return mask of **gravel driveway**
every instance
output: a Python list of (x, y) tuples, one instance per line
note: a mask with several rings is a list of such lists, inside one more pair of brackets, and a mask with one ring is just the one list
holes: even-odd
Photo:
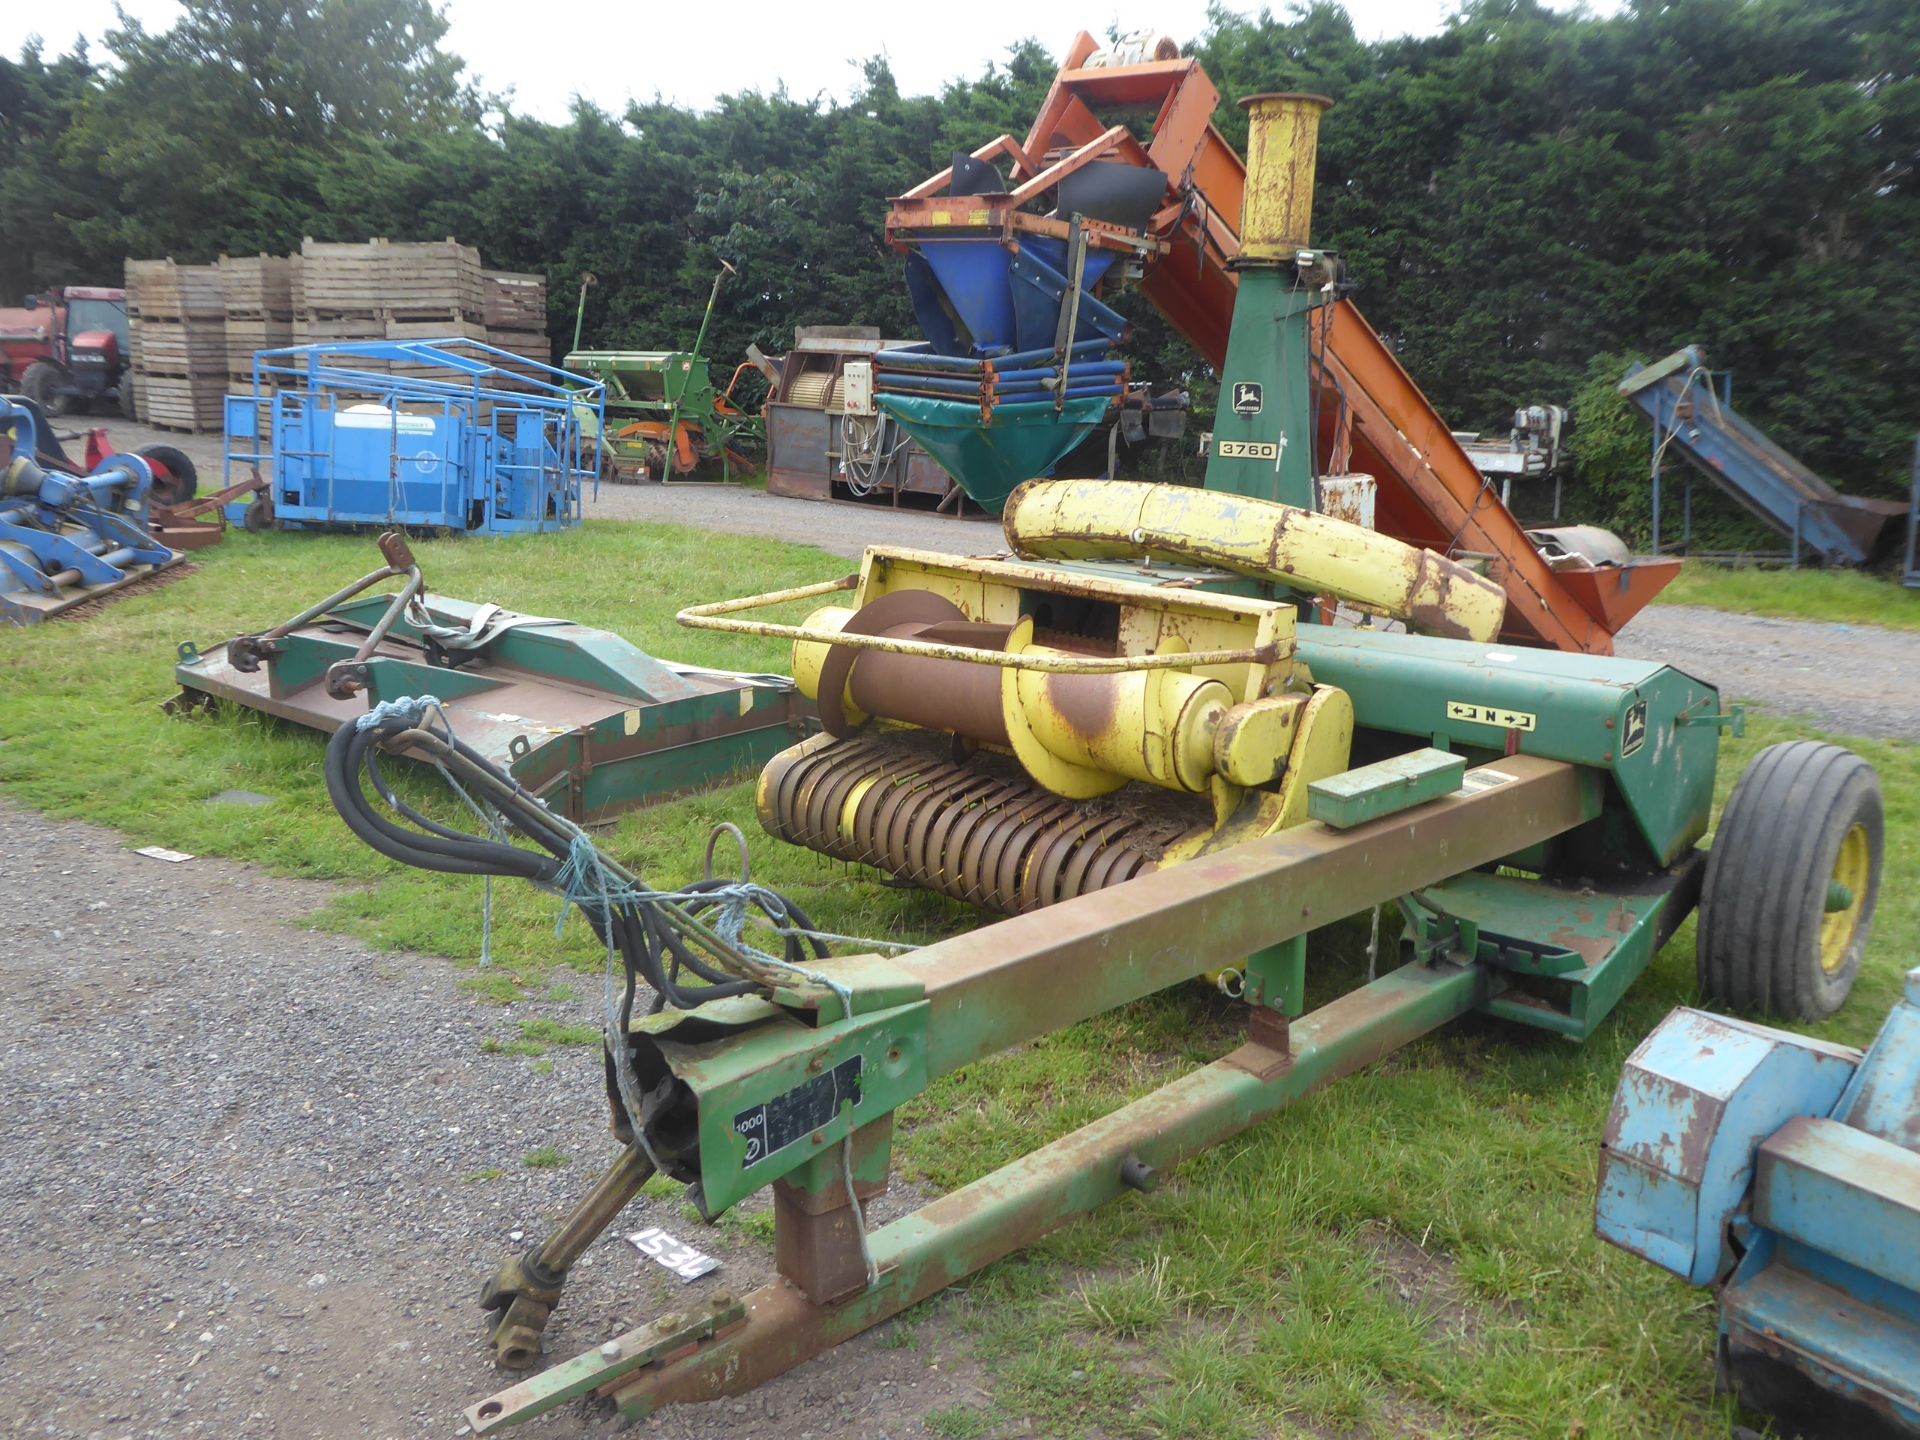
[[(579, 980), (580, 1000), (495, 1007), (462, 992), (448, 962), (380, 952), (288, 924), (322, 904), (331, 887), (271, 877), (248, 866), (200, 858), (177, 866), (132, 854), (112, 832), (32, 815), (0, 797), (0, 868), (10, 879), (0, 918), (0, 989), (10, 997), (9, 1037), (0, 1050), (0, 1211), (9, 1234), (0, 1256), (0, 1434), (79, 1440), (202, 1436), (209, 1440), (456, 1436), (462, 1408), (504, 1384), (485, 1351), (476, 1284), (525, 1235), (542, 1233), (612, 1157), (596, 1050), (557, 1048), (546, 1076), (527, 1059), (482, 1053), (484, 1041), (517, 1039), (522, 1019), (592, 1020), (594, 982)], [(935, 1313), (908, 1348), (885, 1346), (886, 1326), (736, 1402), (670, 1411), (651, 1430), (684, 1440), (924, 1435), (927, 1412), (983, 1401), (988, 1391)], [(641, 1200), (621, 1229), (660, 1225), (723, 1259), (719, 1273), (684, 1286), (615, 1235), (588, 1252), (549, 1331), (549, 1355), (561, 1359), (719, 1288), (742, 1293), (768, 1278), (771, 1264), (756, 1242), (687, 1220), (678, 1201)], [(613, 1415), (585, 1402), (516, 1433), (543, 1440), (611, 1434)], [(526, 1169), (523, 1157), (546, 1144), (573, 1158), (559, 1169)]]

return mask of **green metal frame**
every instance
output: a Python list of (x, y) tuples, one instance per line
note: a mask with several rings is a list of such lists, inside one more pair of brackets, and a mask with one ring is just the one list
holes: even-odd
[(1317, 252), (1303, 252), (1299, 262), (1285, 267), (1254, 261), (1240, 262), (1238, 289), (1204, 483), (1205, 487), (1315, 510), (1313, 388), (1310, 382), (1309, 318), (1312, 311), (1336, 298), (1323, 285), (1328, 264)]
[(1478, 1007), (1499, 1018), (1547, 1029), (1579, 1041), (1592, 1034), (1696, 904), (1705, 854), (1692, 851), (1686, 861), (1638, 889), (1605, 889), (1506, 873), (1470, 872), (1402, 898), (1413, 954), (1470, 961), (1499, 972), (1505, 982)]
[(666, 426), (670, 448), (675, 428), (683, 420), (698, 428), (707, 444), (719, 451), (723, 478), (730, 481), (733, 475), (728, 449), (739, 443), (765, 445), (765, 418), (748, 414), (730, 415), (718, 408), (720, 396), (712, 379), (709, 360), (693, 352), (577, 351), (566, 357), (565, 368), (602, 380), (606, 386), (606, 431), (601, 443), (617, 458), (639, 462), (645, 441), (620, 441), (615, 432), (623, 425), (652, 419)]
[[(634, 461), (643, 459), (646, 441), (621, 442), (611, 432), (620, 424), (652, 420), (666, 425), (669, 453), (682, 420), (700, 429), (705, 441), (719, 450), (723, 482), (732, 481), (730, 447), (739, 439), (766, 446), (765, 415), (729, 414), (719, 407), (723, 399), (730, 400), (731, 384), (725, 396), (716, 390), (703, 348), (720, 290), (733, 267), (723, 262), (710, 293), (698, 335), (690, 351), (582, 351), (579, 345), (587, 286), (582, 285), (573, 352), (567, 358), (565, 368), (600, 379), (604, 383), (607, 432), (595, 438), (612, 455)], [(660, 479), (671, 480), (671, 455)]]
[[(1337, 830), (1314, 822), (938, 943), (901, 958), (831, 957), (770, 999), (726, 1001), (683, 1015), (635, 1023), (637, 1069), (674, 1080), (646, 1116), (644, 1141), (668, 1175), (689, 1183), (709, 1216), (771, 1181), (776, 1193), (776, 1244), (784, 1279), (747, 1298), (745, 1322), (637, 1369), (618, 1362), (649, 1330), (615, 1341), (601, 1387), (636, 1419), (665, 1404), (738, 1394), (861, 1331), (1171, 1166), (1464, 1013), (1501, 1006), (1528, 978), (1475, 945), (1425, 943), (1410, 963), (1300, 1019), (1309, 931), (1405, 895), (1436, 896), (1462, 874), (1601, 820), (1608, 790), (1599, 771), (1525, 755), (1501, 759), (1495, 783), (1470, 769), (1458, 789)], [(1224, 1058), (909, 1215), (861, 1239), (841, 1166), (852, 1164), (859, 1193), (884, 1179), (894, 1109), (939, 1076), (1220, 966), (1240, 963), (1250, 1008), (1249, 1042)], [(595, 1361), (583, 1355), (551, 1389), (532, 1381), (467, 1412), (476, 1434), (531, 1418), (583, 1389)], [(778, 1149), (749, 1151), (740, 1117), (767, 1110), (786, 1114)], [(858, 1086), (828, 1092), (828, 1080), (855, 1055), (862, 1058)], [(1617, 989), (1589, 985), (1583, 1017), (1595, 1018)], [(1669, 885), (1647, 914), (1663, 915), (1680, 892)]]
[[(186, 695), (238, 704), (331, 734), (344, 721), (383, 701), (430, 694), (440, 698), (459, 738), (502, 766), (557, 813), (583, 824), (751, 772), (806, 733), (808, 725), (793, 689), (757, 678), (685, 673), (610, 633), (553, 620), (506, 629), (458, 669), (430, 662), (421, 631), (402, 616), (364, 662), (363, 692), (344, 699), (328, 694), (324, 684), (331, 668), (355, 661), (394, 597), (378, 593), (338, 605), (274, 642), (278, 650), (253, 673), (240, 670), (227, 646), (207, 651), (183, 643), (174, 674)], [(435, 622), (464, 628), (481, 607), (433, 595), (424, 601)]]
[[(606, 1389), (635, 1417), (664, 1404), (740, 1393), (893, 1313), (1318, 1087), (1470, 1010), (1577, 1039), (1592, 1032), (1696, 903), (1721, 729), (1736, 722), (1711, 687), (1665, 665), (1324, 626), (1298, 630), (1296, 656), (1317, 683), (1340, 687), (1354, 703), (1352, 766), (1308, 786), (1308, 822), (894, 958), (839, 957), (818, 961), (818, 976), (762, 999), (726, 1001), (635, 1025), (634, 1062), (651, 1087), (643, 1140), (664, 1174), (687, 1184), (707, 1217), (771, 1183), (780, 1284), (749, 1297), (746, 1322), (669, 1360), (608, 1377)], [(896, 1107), (955, 1069), (1210, 971), (1248, 1005), (1248, 1042), (1232, 1055), (867, 1237), (864, 1252), (853, 1200), (884, 1186)], [(1305, 1016), (1309, 931), (1388, 903), (1403, 914), (1397, 971)], [(539, 1412), (522, 1404), (473, 1421), (477, 1432)], [(749, 1144), (776, 1111), (785, 1116), (775, 1148)]]

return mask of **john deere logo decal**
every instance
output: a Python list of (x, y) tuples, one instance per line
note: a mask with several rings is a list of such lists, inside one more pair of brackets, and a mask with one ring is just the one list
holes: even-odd
[(1263, 384), (1256, 382), (1235, 382), (1232, 388), (1232, 408), (1236, 414), (1248, 417), (1260, 414), (1263, 407)]
[(1643, 700), (1631, 706), (1626, 715), (1620, 754), (1622, 759), (1629, 757), (1642, 748), (1647, 736), (1647, 703)]

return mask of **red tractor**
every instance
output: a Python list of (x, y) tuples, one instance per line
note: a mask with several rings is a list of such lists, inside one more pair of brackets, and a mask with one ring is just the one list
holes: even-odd
[(27, 297), (23, 308), (0, 308), (0, 391), (16, 391), (34, 400), (48, 415), (62, 415), (98, 404), (116, 404), (127, 419), (135, 418), (129, 363), (129, 323), (124, 289), (70, 286)]

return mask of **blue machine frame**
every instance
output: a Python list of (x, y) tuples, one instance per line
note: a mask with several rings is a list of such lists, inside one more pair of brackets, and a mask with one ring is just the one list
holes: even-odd
[(1920, 969), (1915, 969), (1873, 1046), (1865, 1052), (1688, 1008), (1672, 1012), (1629, 1059), (1608, 1120), (1596, 1210), (1597, 1234), (1699, 1286), (1720, 1283), (1719, 1378), (1749, 1406), (1778, 1415), (1790, 1433), (1839, 1436), (1920, 1435)]
[(111, 454), (88, 476), (43, 472), (34, 458), (52, 443), (40, 434), (39, 410), (22, 399), (0, 396), (0, 427), (15, 433), (15, 469), (39, 477), (39, 488), (31, 493), (0, 494), (0, 620), (19, 625), (35, 624), (176, 563), (184, 557), (153, 538), (148, 529), (152, 470), (140, 455)]
[[(1732, 372), (1711, 370), (1700, 346), (1689, 346), (1653, 364), (1632, 366), (1616, 388), (1652, 423), (1651, 505), (1653, 553), (1662, 553), (1663, 462), (1669, 447), (1749, 512), (1791, 539), (1787, 558), (1797, 567), (1809, 550), (1826, 564), (1858, 566), (1873, 562), (1883, 550), (1902, 516), (1900, 502), (1843, 495), (1739, 414), (1732, 405)], [(1682, 554), (1691, 548), (1691, 477), (1685, 488)]]
[[(252, 394), (227, 398), (224, 484), (232, 484), (235, 465), (267, 476), (275, 522), (289, 528), (397, 527), (488, 534), (543, 533), (576, 527), (581, 522), (583, 486), (598, 481), (597, 455), (588, 437), (603, 433), (605, 387), (599, 381), (512, 355), (473, 339), (327, 343), (262, 351), (255, 354)], [(229, 518), (245, 521), (245, 504), (229, 507)], [(408, 366), (398, 374), (365, 367)]]

